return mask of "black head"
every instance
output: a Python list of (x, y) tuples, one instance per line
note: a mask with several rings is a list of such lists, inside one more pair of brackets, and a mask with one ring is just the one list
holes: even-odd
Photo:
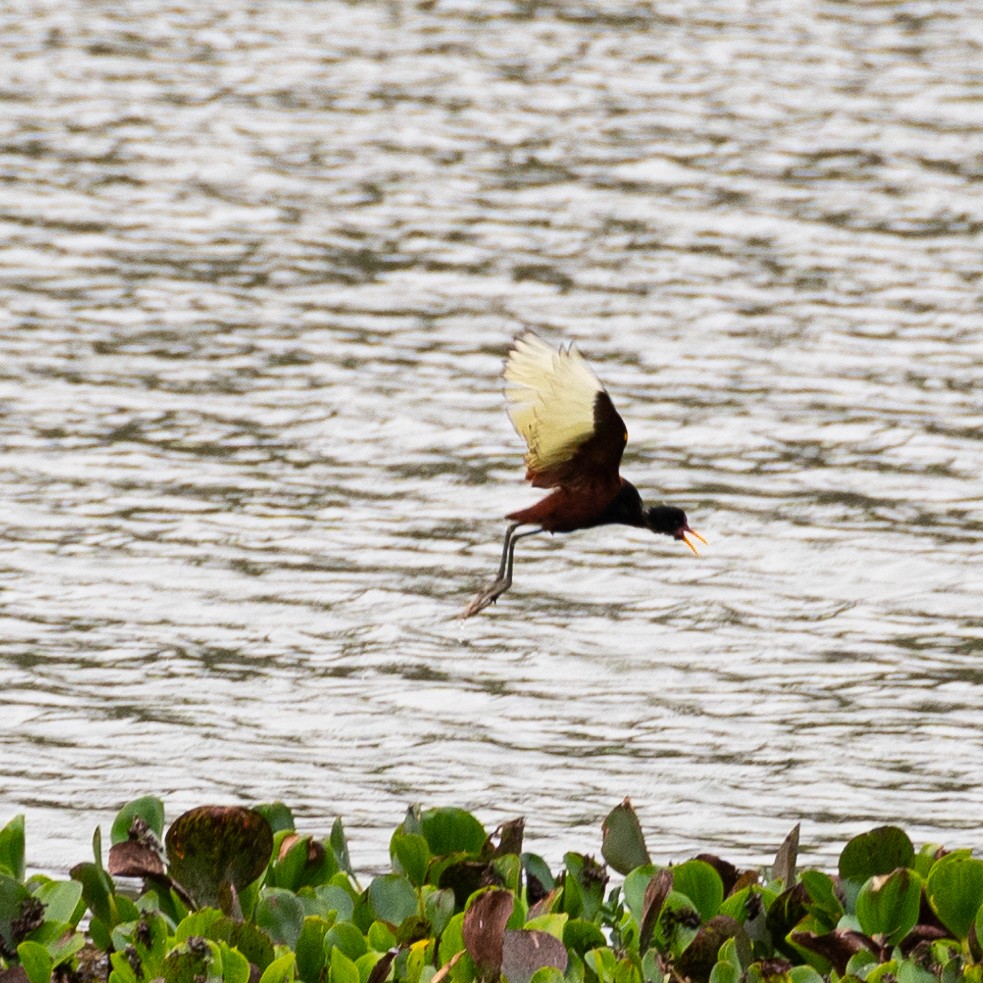
[(681, 509), (673, 506), (662, 505), (648, 508), (645, 514), (645, 525), (654, 532), (667, 535), (677, 540), (683, 541), (698, 556), (698, 552), (687, 536), (687, 532), (705, 545), (706, 540), (698, 533), (689, 526), (685, 512)]

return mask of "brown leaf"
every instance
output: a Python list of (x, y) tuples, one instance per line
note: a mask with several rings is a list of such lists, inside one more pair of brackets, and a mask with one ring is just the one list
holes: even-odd
[(682, 976), (697, 983), (707, 983), (717, 960), (718, 951), (726, 940), (735, 936), (742, 930), (740, 925), (736, 920), (724, 915), (716, 915), (704, 924), (676, 962), (674, 966)]
[(514, 907), (514, 898), (510, 891), (491, 889), (476, 897), (465, 914), (462, 926), (462, 935), (466, 949), (483, 975), (496, 978), (500, 973), (502, 962), (505, 927)]
[(881, 949), (871, 938), (860, 932), (848, 929), (838, 929), (820, 936), (810, 932), (792, 932), (789, 937), (791, 941), (800, 946), (818, 954), (829, 960), (840, 975), (845, 974), (847, 962), (854, 954), (865, 949), (880, 956)]
[(277, 857), (277, 861), (282, 861), (298, 842), (305, 841), (307, 855), (305, 863), (309, 866), (319, 865), (323, 860), (325, 855), (325, 849), (322, 843), (310, 836), (290, 833), (281, 842)]
[(512, 854), (519, 855), (522, 851), (523, 836), (525, 819), (521, 817), (516, 819), (505, 822), (498, 828), (499, 844), (494, 851), (493, 856), (497, 857)]
[(920, 923), (914, 926), (911, 930), (899, 944), (900, 949), (905, 957), (909, 956), (914, 948), (922, 943), (930, 943), (945, 938), (951, 938), (951, 932), (937, 925)]
[(223, 884), (232, 885), (238, 892), (256, 880), (265, 870), (273, 851), (273, 833), (268, 821), (258, 812), (235, 806), (202, 806), (188, 811), (177, 818), (168, 830), (165, 840), (169, 862), (168, 872), (172, 879), (181, 884), (199, 907), (217, 907)]
[(437, 971), (431, 979), (431, 983), (443, 983), (444, 979), (448, 976), (457, 963), (465, 953), (465, 950), (460, 950), (446, 963)]
[(367, 983), (382, 983), (388, 975), (391, 966), (399, 951), (397, 946), (386, 951), (375, 964), (369, 974), (367, 979)]
[(693, 858), (702, 861), (714, 868), (720, 877), (723, 884), (725, 897), (729, 896), (740, 874), (737, 868), (729, 862), (715, 855), (702, 853)]
[(552, 966), (565, 973), (568, 961), (567, 951), (563, 943), (551, 934), (536, 930), (510, 930), (505, 932), (501, 968), (501, 973), (508, 983), (527, 983), (537, 970), (546, 966)]
[(555, 905), (563, 893), (563, 888), (555, 888), (542, 897), (534, 904), (530, 907), (527, 916), (527, 921), (531, 920), (541, 915), (552, 913)]
[(789, 888), (794, 885), (799, 842), (800, 824), (796, 824), (784, 840), (777, 853), (772, 869), (772, 878), (782, 881), (785, 887)]
[(644, 955), (650, 945), (656, 924), (666, 899), (673, 886), (673, 872), (666, 867), (653, 875), (648, 884), (644, 893), (642, 918), (640, 923), (639, 942), (640, 954)]
[(759, 884), (761, 879), (758, 871), (748, 869), (740, 873), (727, 895), (728, 896), (735, 894), (742, 890), (746, 887)]
[(114, 876), (123, 876), (150, 878), (163, 877), (165, 870), (159, 853), (143, 843), (133, 840), (115, 843), (110, 849), (108, 859), (108, 872)]

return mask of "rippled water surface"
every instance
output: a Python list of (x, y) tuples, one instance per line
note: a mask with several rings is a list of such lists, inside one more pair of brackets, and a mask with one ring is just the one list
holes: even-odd
[[(741, 860), (765, 859), (796, 820), (811, 860), (829, 860), (850, 833), (882, 821), (903, 821), (915, 836), (981, 846), (983, 735), (983, 442), (983, 18), (974, 0), (859, 3), (776, 0), (465, 2), (75, 3), (9, 0), (0, 12), (0, 673), (0, 820), (26, 810), (32, 863), (58, 867), (84, 858), (91, 829), (137, 794), (161, 794), (170, 814), (203, 802), (287, 800), (312, 831), (346, 817), (357, 863), (377, 866), (407, 803), (468, 805), (490, 824), (525, 813), (529, 845), (556, 861), (564, 849), (597, 850), (600, 817), (630, 794), (658, 859), (711, 848)], [(522, 327), (578, 344), (596, 367), (631, 429), (624, 471), (649, 498), (679, 503), (710, 542), (701, 559), (646, 531), (612, 528), (519, 544), (515, 587), (495, 608), (463, 624), (453, 616), (496, 567), (504, 513), (534, 501), (500, 395), (501, 358)]]

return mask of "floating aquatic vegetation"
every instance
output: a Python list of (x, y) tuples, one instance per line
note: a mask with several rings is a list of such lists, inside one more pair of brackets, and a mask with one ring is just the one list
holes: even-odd
[(836, 874), (799, 867), (797, 827), (787, 836), (769, 870), (745, 869), (706, 853), (673, 864), (653, 862), (639, 818), (627, 798), (602, 823), (599, 859), (570, 851), (556, 872), (540, 856), (524, 850), (524, 821), (510, 820), (491, 833), (465, 809), (411, 807), (390, 840), (390, 868), (361, 883), (352, 869), (344, 827), (338, 819), (325, 839), (297, 831), (290, 808), (278, 803), (248, 808), (204, 806), (185, 812), (165, 830), (164, 806), (148, 796), (125, 805), (112, 825), (108, 863), (103, 863), (101, 829), (92, 836), (93, 859), (73, 866), (70, 881), (26, 874), (24, 820), (18, 816), (0, 830), (0, 983), (80, 983), (98, 977), (112, 983), (465, 983), (772, 983), (983, 983), (983, 859), (932, 844), (917, 851), (904, 831), (887, 825), (856, 836), (842, 849)]

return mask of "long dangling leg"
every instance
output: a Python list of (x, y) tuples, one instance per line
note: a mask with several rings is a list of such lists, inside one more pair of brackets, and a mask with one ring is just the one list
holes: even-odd
[(512, 574), (514, 559), (515, 544), (519, 539), (544, 531), (538, 528), (522, 533), (515, 532), (521, 523), (513, 523), (507, 528), (504, 540), (502, 556), (496, 580), (490, 584), (476, 595), (460, 615), (462, 619), (469, 618), (491, 604), (497, 601), (498, 597), (508, 590), (512, 583)]

